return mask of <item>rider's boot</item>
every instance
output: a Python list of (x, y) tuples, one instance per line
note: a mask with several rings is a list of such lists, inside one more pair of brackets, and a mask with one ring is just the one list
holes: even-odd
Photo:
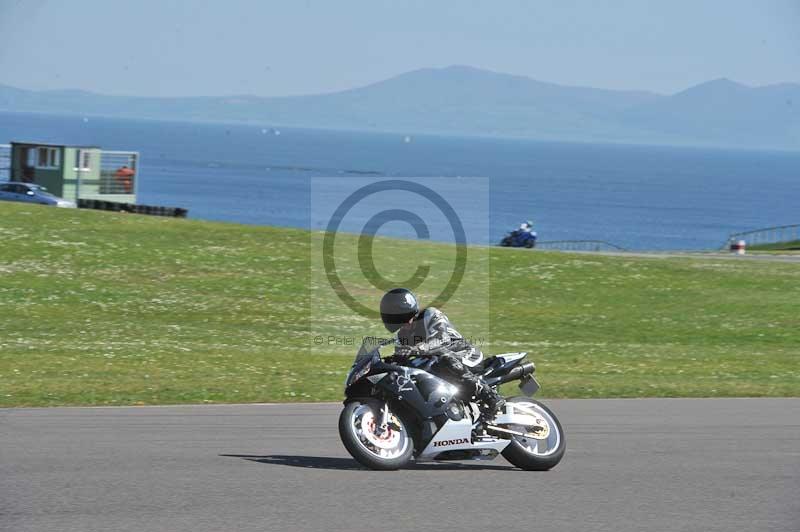
[(481, 401), (481, 411), (480, 422), (485, 423), (493, 419), (496, 414), (501, 412), (506, 402), (504, 398), (500, 395), (490, 386), (484, 383), (480, 383), (475, 396)]

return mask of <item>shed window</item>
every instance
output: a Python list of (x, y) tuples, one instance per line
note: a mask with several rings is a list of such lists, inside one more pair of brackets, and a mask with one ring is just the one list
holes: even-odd
[(28, 150), (28, 165), (44, 169), (55, 169), (60, 167), (60, 151), (58, 148), (46, 147), (37, 147), (39, 148)]
[(85, 171), (89, 171), (91, 168), (91, 152), (87, 150), (80, 150), (76, 152), (76, 162), (77, 160), (76, 169), (78, 170)]

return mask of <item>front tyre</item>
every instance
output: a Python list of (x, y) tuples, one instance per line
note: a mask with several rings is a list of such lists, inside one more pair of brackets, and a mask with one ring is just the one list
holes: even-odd
[[(540, 471), (549, 470), (559, 463), (563, 456), (566, 448), (563, 430), (554, 413), (540, 402), (523, 396), (508, 398), (507, 403), (517, 404), (524, 408), (535, 411), (548, 425), (547, 436), (543, 439), (538, 439), (514, 436), (508, 446), (502, 451), (502, 455), (515, 466), (525, 470)], [(522, 432), (528, 432), (527, 428), (521, 425), (509, 425), (508, 428)]]
[(382, 432), (377, 430), (380, 421), (382, 404), (376, 401), (366, 400), (354, 400), (347, 403), (339, 418), (339, 435), (345, 447), (354, 459), (367, 468), (377, 470), (395, 470), (407, 464), (412, 456), (414, 448), (413, 440), (407, 426), (399, 416), (390, 412), (388, 428)]

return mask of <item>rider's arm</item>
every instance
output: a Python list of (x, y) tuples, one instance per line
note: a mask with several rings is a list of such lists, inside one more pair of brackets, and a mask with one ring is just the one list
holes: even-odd
[(423, 317), (426, 334), (426, 340), (416, 345), (415, 348), (424, 354), (432, 352), (445, 350), (450, 351), (457, 351), (461, 344), (464, 343), (464, 339), (452, 325), (444, 313), (432, 307), (425, 310)]

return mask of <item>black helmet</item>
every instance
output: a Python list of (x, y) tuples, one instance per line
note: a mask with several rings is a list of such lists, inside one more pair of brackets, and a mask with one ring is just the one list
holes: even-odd
[(403, 325), (409, 322), (419, 311), (419, 306), (416, 298), (410, 290), (403, 288), (396, 288), (387, 292), (382, 298), (380, 304), (380, 311), (382, 320), (386, 328), (391, 332), (397, 331)]

